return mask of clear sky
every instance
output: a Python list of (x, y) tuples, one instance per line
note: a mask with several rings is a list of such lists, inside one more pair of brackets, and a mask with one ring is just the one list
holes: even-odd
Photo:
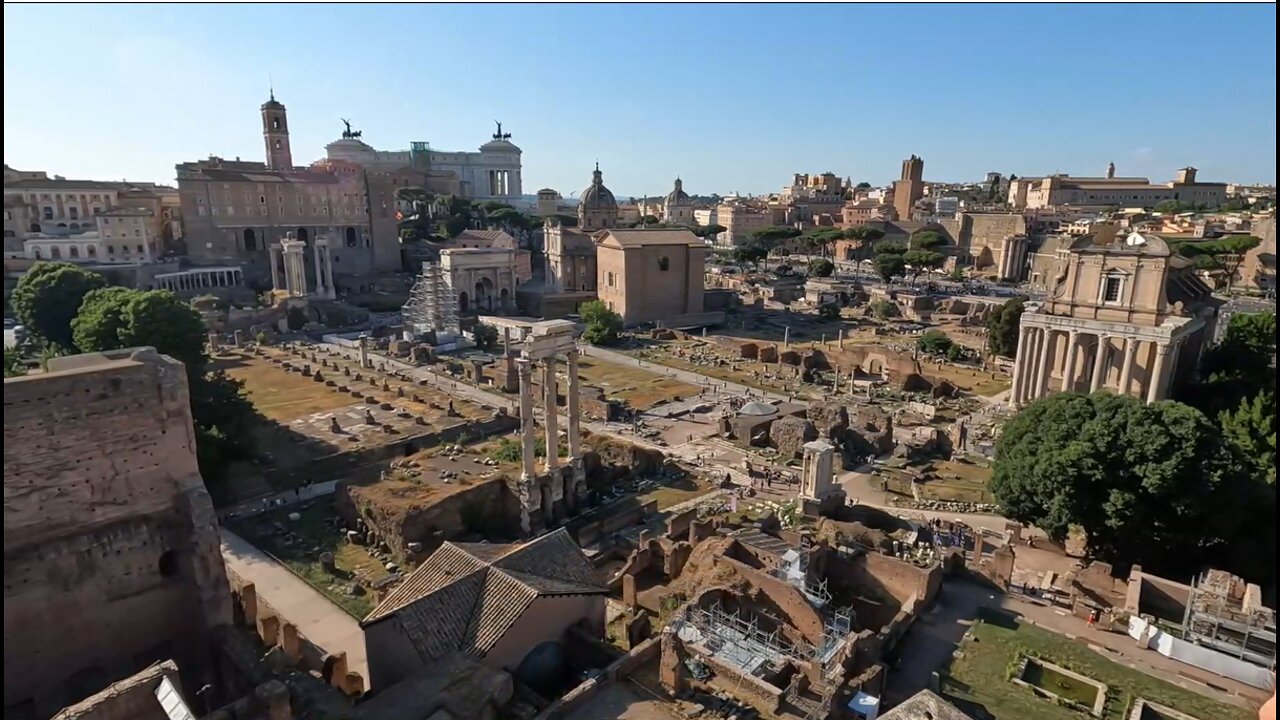
[(926, 180), (978, 180), (988, 170), (1031, 176), (1055, 171), (1098, 176), (1112, 160), (1120, 173), (1167, 181), (1179, 166), (1196, 165), (1203, 180), (1276, 182), (1276, 5), (475, 5), (151, 5), (4, 5), (4, 161), (12, 166), (82, 178), (174, 181), (174, 163), (215, 155), (260, 160), (263, 154), (258, 107), (267, 97), (269, 76), (290, 115), (294, 161), (300, 165), (322, 157), (324, 144), (339, 137), (346, 116), (377, 149), (403, 149), (417, 139), (441, 150), (473, 149), (489, 139), (496, 118), (524, 150), (524, 190), (553, 186), (567, 196), (587, 185), (596, 159), (617, 195), (664, 194), (678, 174), (690, 193), (775, 192), (796, 172), (829, 172), (879, 184), (896, 178), (902, 159), (914, 152), (924, 158)]

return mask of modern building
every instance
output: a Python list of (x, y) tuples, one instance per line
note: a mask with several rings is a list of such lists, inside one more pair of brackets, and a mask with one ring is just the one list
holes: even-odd
[(768, 210), (750, 205), (740, 200), (729, 200), (715, 207), (715, 223), (725, 227), (725, 231), (714, 238), (714, 246), (722, 248), (731, 248), (748, 243), (752, 232), (774, 225), (773, 216)]
[(894, 182), (892, 187), (893, 205), (898, 220), (910, 221), (916, 204), (923, 196), (924, 191), (923, 172), (923, 160), (913, 154), (907, 159), (903, 161), (900, 179)]
[(705, 257), (708, 249), (704, 242), (687, 229), (643, 229), (625, 230), (614, 229), (601, 232), (595, 238), (597, 274), (596, 291), (599, 299), (621, 315), (626, 325), (663, 321), (671, 322), (683, 317), (703, 313), (703, 305)]
[(562, 528), (521, 545), (444, 543), (362, 621), (372, 688), (388, 688), (458, 651), (475, 658), (490, 668), (515, 670), (517, 675), (527, 658), (536, 663), (542, 653), (555, 652), (571, 626), (580, 625), (599, 638), (604, 634), (607, 589), (595, 577), (595, 570), (570, 535)]
[(1010, 404), (1017, 407), (1057, 391), (1105, 391), (1133, 395), (1152, 403), (1168, 396), (1171, 384), (1180, 373), (1193, 371), (1203, 347), (1212, 338), (1218, 303), (1207, 286), (1196, 276), (1191, 262), (1175, 254), (1160, 236), (1134, 232), (1124, 236), (1112, 228), (1071, 240), (1058, 251), (1044, 302), (1030, 303), (1022, 316)]
[(1177, 201), (1210, 207), (1220, 206), (1227, 199), (1227, 185), (1223, 183), (1208, 183), (1197, 180), (1197, 168), (1189, 167), (1179, 170), (1174, 180), (1163, 184), (1152, 184), (1146, 177), (1115, 177), (1113, 163), (1104, 177), (1082, 177), (1059, 174), (1042, 177), (1027, 177), (1014, 179), (1009, 183), (1008, 202), (1012, 207), (1019, 210), (1068, 206), (1083, 207), (1151, 208), (1166, 201)]

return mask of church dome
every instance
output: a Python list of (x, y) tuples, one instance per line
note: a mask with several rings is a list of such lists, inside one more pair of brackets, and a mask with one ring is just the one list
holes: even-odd
[(674, 183), (674, 187), (672, 191), (665, 196), (664, 203), (667, 206), (673, 206), (686, 205), (690, 203), (690, 197), (683, 189), (682, 180), (678, 177)]
[(593, 172), (592, 184), (580, 194), (580, 207), (586, 210), (617, 210), (617, 202), (613, 193), (603, 184), (601, 172), (597, 164), (596, 168)]

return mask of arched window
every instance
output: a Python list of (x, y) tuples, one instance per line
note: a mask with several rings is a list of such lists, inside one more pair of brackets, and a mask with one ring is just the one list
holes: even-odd
[(663, 256), (658, 259), (658, 266), (659, 270), (664, 272), (669, 270), (669, 257)]
[(42, 254), (40, 248), (37, 247), (33, 249), (34, 257), (36, 260), (42, 259)]
[(272, 129), (275, 130), (279, 130), (281, 127), (280, 117), (273, 117), (271, 121)]
[(50, 248), (51, 254), (51, 259), (61, 259), (61, 251), (59, 247), (55, 245)]
[(74, 245), (69, 247), (69, 258), (79, 258), (79, 247)]
[(274, 142), (274, 148), (278, 150), (281, 149), (282, 145), (281, 141), (277, 138)]
[(345, 231), (345, 243), (347, 247), (352, 248), (357, 247), (357, 236), (355, 228), (351, 227), (347, 227)]
[(78, 230), (81, 228), (80, 227), (79, 223), (73, 222), (70, 225), (70, 229), (73, 230)]
[(86, 249), (87, 253), (87, 257), (92, 258), (97, 258), (96, 250), (96, 246), (90, 245)]
[(53, 208), (45, 206), (42, 211), (43, 215), (43, 219), (48, 220), (53, 220)]
[(78, 219), (78, 215), (79, 211), (77, 207), (72, 206), (68, 208), (68, 215), (70, 219)]
[(37, 233), (41, 231), (41, 227), (39, 223), (31, 223), (29, 227), (29, 232)]
[(307, 228), (299, 227), (296, 232), (296, 236), (299, 241), (305, 242), (309, 242), (309, 232)]
[(244, 249), (247, 251), (253, 251), (257, 250), (256, 231), (251, 228), (244, 231)]

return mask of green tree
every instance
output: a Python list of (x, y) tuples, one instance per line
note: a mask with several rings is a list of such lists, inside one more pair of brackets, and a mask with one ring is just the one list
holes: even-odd
[(1270, 556), (1249, 558), (1255, 562), (1233, 563), (1242, 553), (1234, 551), (1241, 542), (1259, 549), (1247, 536), (1259, 534), (1257, 522), (1275, 527), (1274, 488), (1250, 478), (1242, 460), (1222, 438), (1208, 418), (1194, 408), (1170, 400), (1149, 405), (1129, 395), (1059, 393), (1032, 403), (1007, 422), (997, 443), (991, 490), (1008, 517), (1037, 526), (1056, 541), (1064, 540), (1071, 526), (1079, 526), (1087, 533), (1092, 554), (1116, 564), (1138, 563), (1159, 574), (1187, 575), (1210, 563), (1238, 572), (1275, 574), (1274, 532), (1270, 532)]
[(484, 211), (486, 215), (491, 217), (493, 213), (503, 210), (515, 210), (510, 204), (494, 200), (488, 200), (479, 204), (480, 209)]
[(1234, 282), (1236, 275), (1248, 252), (1261, 244), (1261, 238), (1245, 235), (1232, 235), (1205, 242), (1187, 242), (1177, 245), (1175, 249), (1184, 256), (1192, 258), (1198, 268), (1212, 270), (1221, 269), (1226, 277), (1226, 290), (1230, 290)]
[(749, 242), (746, 244), (735, 246), (731, 252), (731, 256), (734, 261), (743, 265), (750, 264), (754, 266), (758, 269), (760, 262), (766, 258), (769, 253), (769, 249), (761, 244)]
[(928, 230), (922, 230), (911, 235), (909, 242), (909, 249), (914, 250), (931, 250), (937, 247), (947, 244), (946, 238), (936, 231)]
[(924, 272), (942, 267), (945, 262), (946, 257), (940, 253), (928, 250), (912, 249), (901, 255), (901, 259), (910, 269), (911, 282), (914, 283), (917, 277)]
[(868, 189), (872, 187), (871, 183), (864, 181), (855, 184), (855, 189)]
[(619, 314), (611, 309), (602, 301), (585, 302), (580, 308), (580, 315), (586, 327), (581, 338), (594, 345), (609, 345), (615, 343), (619, 339), (623, 326), (623, 319)]
[(886, 255), (902, 255), (907, 252), (908, 247), (901, 243), (889, 240), (884, 240), (875, 243), (872, 248), (877, 256)]
[(1243, 402), (1261, 393), (1275, 391), (1276, 317), (1274, 312), (1259, 313), (1236, 313), (1231, 316), (1221, 342), (1205, 351), (1201, 358), (1198, 382), (1180, 394), (1189, 402), (1213, 417), (1226, 410), (1234, 410)]
[(26, 370), (19, 353), (15, 348), (4, 347), (4, 377), (14, 377), (24, 375)]
[(841, 309), (839, 305), (835, 303), (826, 303), (819, 306), (818, 311), (819, 317), (830, 320), (839, 319), (841, 316)]
[(810, 261), (808, 267), (808, 275), (816, 277), (829, 277), (835, 272), (835, 266), (833, 262), (824, 258), (815, 258)]
[(69, 263), (38, 263), (20, 278), (13, 291), (11, 301), (15, 314), (33, 336), (64, 350), (74, 350), (71, 323), (85, 297), (92, 291), (107, 286), (104, 277)]
[(890, 282), (892, 278), (902, 276), (906, 270), (906, 264), (902, 255), (898, 254), (888, 253), (875, 256), (874, 263), (875, 270), (879, 277), (886, 282)]
[(872, 300), (868, 307), (874, 317), (879, 320), (886, 320), (890, 318), (896, 317), (900, 314), (898, 306), (892, 301), (885, 299)]
[(962, 360), (968, 355), (968, 352), (964, 346), (954, 343), (948, 347), (945, 354), (948, 360), (955, 362)]
[(1255, 475), (1266, 479), (1267, 483), (1274, 486), (1276, 479), (1276, 397), (1274, 392), (1264, 390), (1250, 399), (1243, 400), (1236, 410), (1223, 412), (1219, 418), (1225, 438), (1241, 451), (1252, 464)]
[(125, 324), (123, 315), (127, 301), (139, 293), (137, 290), (116, 286), (100, 288), (92, 291), (86, 295), (76, 316), (72, 321), (72, 334), (74, 345), (84, 351), (99, 351), (123, 347), (120, 343), (120, 331)]
[(564, 227), (576, 227), (578, 224), (578, 219), (576, 215), (562, 214), (556, 214), (552, 216), (556, 220)]
[(704, 238), (712, 238), (728, 230), (724, 226), (716, 224), (710, 224), (710, 225), (691, 228), (691, 230), (696, 236)]
[(1015, 357), (1020, 331), (1020, 319), (1025, 309), (1025, 298), (1012, 298), (1007, 300), (998, 308), (989, 314), (986, 321), (987, 337), (987, 348), (992, 355), (1010, 358)]
[(881, 229), (864, 225), (844, 230), (844, 237), (857, 243), (855, 258), (844, 258), (848, 259), (855, 259), (859, 261), (866, 259), (870, 250), (876, 242), (883, 238), (885, 234)]
[(485, 323), (477, 323), (472, 330), (474, 339), (476, 344), (479, 349), (486, 351), (490, 350), (496, 346), (498, 335), (497, 328), (492, 325)]
[(923, 333), (917, 340), (917, 345), (923, 352), (934, 355), (943, 355), (954, 345), (953, 341), (941, 330), (932, 329)]

